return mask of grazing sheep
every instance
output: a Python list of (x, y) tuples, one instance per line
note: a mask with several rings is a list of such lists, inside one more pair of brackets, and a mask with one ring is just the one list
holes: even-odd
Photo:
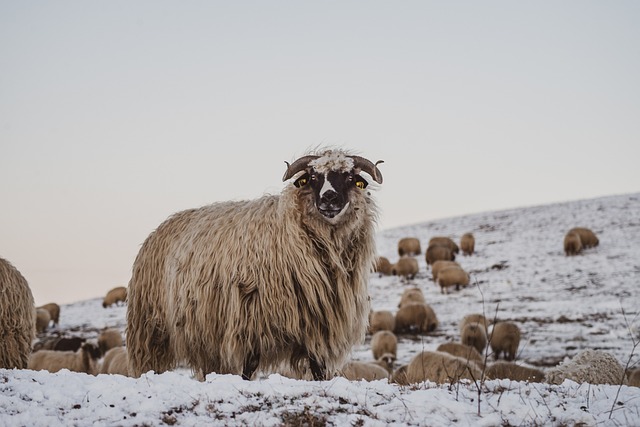
[(547, 369), (546, 382), (553, 384), (561, 384), (567, 379), (580, 383), (617, 385), (624, 382), (625, 370), (615, 357), (608, 353), (602, 351), (589, 349), (583, 351), (570, 360), (564, 362), (553, 368)]
[(394, 370), (391, 376), (390, 382), (400, 385), (408, 385), (410, 384), (407, 378), (407, 372), (408, 364), (406, 364), (401, 366)]
[(415, 258), (411, 257), (403, 257), (398, 260), (392, 267), (392, 274), (405, 277), (408, 279), (413, 279), (418, 272), (419, 268), (418, 262)]
[(484, 327), (485, 331), (488, 331), (488, 328), (491, 323), (483, 314), (473, 313), (468, 315), (464, 316), (459, 326), (461, 335), (465, 327), (470, 324), (479, 324)]
[(0, 299), (0, 338), (2, 342), (0, 346), (0, 368), (9, 369), (26, 369), (31, 349), (31, 344), (35, 337), (35, 306), (32, 293), (26, 280), (18, 270), (7, 260), (0, 258), (0, 291), (3, 295)]
[(390, 375), (393, 373), (393, 366), (396, 360), (396, 358), (395, 354), (388, 353), (384, 353), (383, 355), (379, 357), (376, 361), (372, 362), (382, 367), (386, 370), (387, 370)]
[(44, 341), (40, 341), (33, 346), (33, 351), (45, 350), (66, 351), (77, 351), (86, 340), (85, 338), (79, 337), (51, 337)]
[(436, 260), (431, 266), (432, 276), (433, 281), (437, 283), (437, 278), (440, 271), (445, 268), (454, 266), (457, 267), (461, 268), (459, 263), (455, 261)]
[(466, 233), (462, 235), (460, 243), (460, 247), (464, 255), (471, 255), (474, 253), (475, 247), (475, 238), (473, 234), (471, 233)]
[(392, 265), (387, 257), (380, 256), (378, 257), (377, 258), (375, 268), (375, 272), (381, 273), (379, 274), (381, 275), (386, 275), (388, 276), (392, 274)]
[(459, 247), (451, 238), (438, 236), (431, 238), (429, 242), (428, 247), (433, 246), (443, 246), (449, 248), (453, 254), (459, 254)]
[(175, 367), (178, 362), (185, 361), (202, 379), (209, 372), (239, 374), (249, 380), (257, 369), (266, 373), (287, 363), (297, 372), (309, 368), (315, 381), (325, 379), (342, 367), (353, 346), (364, 339), (370, 307), (367, 284), (376, 255), (375, 230), (377, 208), (369, 190), (366, 174), (380, 185), (383, 177), (376, 165), (364, 158), (337, 149), (303, 157), (288, 166), (282, 181), (292, 181), (277, 195), (266, 195), (256, 200), (221, 202), (176, 213), (160, 225), (144, 242), (135, 261), (129, 286), (126, 341), (131, 375), (137, 377), (151, 369), (159, 373)]
[(351, 381), (359, 381), (361, 380), (372, 381), (384, 379), (389, 379), (389, 372), (384, 368), (375, 363), (354, 361), (347, 362), (339, 372), (339, 375), (344, 377)]
[(462, 358), (454, 356), (448, 353), (436, 351), (423, 351), (412, 359), (407, 368), (406, 375), (408, 383), (419, 383), (425, 381), (431, 381), (440, 384), (457, 382), (462, 379), (481, 379), (481, 371), (476, 364)]
[(116, 347), (123, 346), (124, 344), (122, 337), (118, 329), (110, 328), (101, 332), (98, 338), (98, 345), (100, 350), (103, 355), (109, 350)]
[(51, 319), (50, 315), (48, 310), (40, 308), (36, 308), (36, 324), (35, 328), (37, 333), (44, 333), (47, 329), (50, 323)]
[(483, 325), (476, 323), (471, 323), (466, 325), (463, 329), (461, 333), (461, 340), (462, 344), (470, 346), (476, 349), (479, 353), (483, 353), (487, 345), (487, 336), (486, 329)]
[(518, 365), (512, 362), (502, 361), (498, 361), (488, 366), (485, 372), (486, 378), (490, 380), (495, 379), (509, 379), (514, 381), (543, 382), (545, 378), (544, 372), (535, 368)]
[(441, 344), (437, 347), (436, 351), (448, 353), (457, 357), (470, 361), (474, 363), (480, 367), (484, 365), (484, 359), (482, 355), (475, 348), (471, 346), (459, 343), (453, 342), (449, 342)]
[(428, 304), (422, 303), (409, 303), (400, 308), (396, 314), (396, 324), (395, 333), (426, 333), (434, 331), (438, 325), (438, 320), (433, 310)]
[(58, 304), (54, 303), (49, 303), (37, 308), (39, 308), (44, 309), (48, 311), (50, 315), (50, 318), (54, 325), (55, 326), (59, 323), (60, 307)]
[(451, 261), (455, 261), (455, 255), (448, 247), (436, 245), (434, 246), (429, 246), (426, 251), (425, 257), (427, 265), (431, 265), (438, 260)]
[(373, 334), (379, 331), (393, 331), (395, 328), (395, 317), (393, 313), (389, 311), (385, 310), (381, 310), (377, 311), (371, 311), (369, 318), (369, 333)]
[(100, 357), (100, 351), (96, 345), (86, 342), (77, 352), (65, 351), (43, 350), (31, 354), (27, 368), (33, 370), (46, 370), (52, 373), (60, 371), (62, 369), (67, 369), (74, 372), (82, 372), (93, 375), (98, 373), (97, 361)]
[(397, 349), (398, 341), (396, 336), (393, 332), (385, 331), (378, 331), (372, 336), (371, 341), (371, 347), (374, 359), (378, 359), (384, 354), (389, 353), (395, 356), (397, 355)]
[(401, 308), (405, 305), (412, 303), (426, 303), (426, 301), (422, 290), (416, 287), (408, 288), (402, 293), (398, 308)]
[(577, 255), (582, 251), (582, 246), (581, 239), (578, 233), (574, 232), (568, 232), (564, 238), (564, 249), (566, 256), (570, 256)]
[(116, 287), (107, 292), (102, 304), (104, 308), (110, 307), (114, 304), (122, 303), (126, 302), (127, 298), (127, 287)]
[(470, 279), (469, 274), (461, 268), (453, 266), (444, 268), (439, 271), (438, 276), (437, 282), (441, 289), (441, 293), (448, 293), (449, 288), (455, 286), (456, 290), (459, 290), (461, 286), (465, 287), (468, 286)]
[(583, 248), (587, 249), (593, 247), (599, 246), (599, 240), (596, 235), (593, 231), (587, 228), (583, 227), (576, 227), (571, 229), (568, 233), (572, 233), (573, 232), (578, 234)]
[(499, 358), (503, 351), (505, 360), (510, 361), (514, 360), (517, 354), (517, 350), (519, 345), (521, 335), (519, 327), (515, 324), (511, 322), (499, 322), (494, 325), (492, 332), (490, 335), (490, 345), (494, 354), (495, 360)]
[(407, 237), (399, 240), (398, 245), (398, 253), (400, 257), (407, 256), (412, 256), (421, 254), (421, 247), (420, 242), (418, 238), (411, 237)]
[(128, 365), (127, 352), (125, 347), (120, 346), (118, 347), (114, 347), (107, 351), (104, 357), (100, 371), (100, 373), (107, 374), (116, 374), (126, 376), (128, 375)]
[(628, 374), (628, 385), (631, 386), (640, 387), (640, 368), (635, 368), (637, 369), (631, 370)]

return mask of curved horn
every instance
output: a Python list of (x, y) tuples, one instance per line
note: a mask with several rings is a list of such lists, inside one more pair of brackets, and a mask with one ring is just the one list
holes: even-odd
[(354, 161), (354, 166), (361, 169), (363, 171), (367, 172), (378, 184), (382, 184), (383, 180), (382, 175), (380, 171), (377, 167), (377, 165), (385, 161), (379, 160), (374, 164), (367, 159), (359, 156), (350, 156)]
[(300, 158), (295, 161), (291, 165), (285, 161), (287, 165), (287, 169), (283, 177), (283, 181), (286, 181), (292, 177), (297, 173), (302, 170), (306, 169), (308, 165), (311, 161), (316, 159), (321, 156), (313, 155), (307, 155), (309, 156), (304, 156)]

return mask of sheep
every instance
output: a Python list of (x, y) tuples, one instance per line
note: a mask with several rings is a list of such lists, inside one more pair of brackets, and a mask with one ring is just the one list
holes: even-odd
[(459, 267), (452, 266), (450, 267), (446, 267), (439, 271), (438, 276), (437, 283), (441, 289), (441, 293), (448, 293), (448, 288), (455, 286), (456, 290), (459, 290), (461, 286), (468, 286), (470, 279), (469, 274)]
[(405, 305), (412, 303), (426, 303), (426, 301), (422, 290), (416, 287), (411, 287), (413, 288), (408, 288), (404, 290), (397, 308), (401, 308)]
[(519, 327), (515, 324), (511, 322), (498, 322), (493, 327), (493, 329), (489, 339), (491, 348), (494, 354), (495, 359), (499, 358), (501, 353), (504, 352), (504, 360), (511, 361), (515, 359), (520, 340), (521, 335)]
[(386, 370), (387, 370), (390, 375), (393, 373), (393, 366), (396, 360), (396, 358), (395, 354), (387, 353), (383, 353), (378, 359), (371, 363), (374, 363), (382, 367)]
[(471, 255), (474, 253), (475, 247), (475, 238), (473, 234), (471, 233), (466, 233), (462, 235), (460, 243), (460, 247), (464, 255)]
[(484, 326), (477, 323), (471, 323), (466, 325), (463, 329), (461, 333), (461, 340), (462, 344), (470, 346), (476, 349), (479, 353), (483, 353), (487, 345), (487, 336), (486, 329)]
[(423, 351), (414, 357), (410, 362), (407, 368), (406, 375), (408, 383), (419, 383), (425, 381), (431, 381), (440, 384), (457, 382), (462, 379), (468, 379), (472, 380), (481, 378), (481, 371), (475, 363), (471, 363), (466, 359), (454, 356), (448, 353), (436, 351)]
[(455, 261), (437, 260), (431, 265), (432, 277), (433, 281), (437, 283), (437, 279), (439, 271), (447, 267), (455, 266), (461, 268), (459, 263)]
[(40, 341), (33, 346), (33, 351), (45, 350), (68, 351), (75, 351), (79, 349), (84, 342), (86, 342), (86, 339), (81, 337), (61, 337), (50, 337), (44, 341)]
[(32, 342), (35, 338), (35, 305), (32, 293), (27, 281), (21, 273), (6, 259), (0, 257), (0, 290), (1, 294), (0, 303), (0, 335), (2, 343), (0, 347), (0, 368), (7, 369), (23, 369), (27, 367)]
[(640, 368), (635, 368), (637, 369), (631, 370), (628, 374), (628, 385), (631, 386), (640, 387)]
[(598, 246), (599, 244), (599, 240), (594, 232), (588, 228), (582, 227), (574, 227), (567, 233), (576, 233), (579, 235), (581, 243), (582, 243), (582, 247), (586, 249)]
[(435, 246), (443, 246), (449, 248), (453, 254), (459, 254), (459, 248), (457, 244), (449, 237), (444, 237), (438, 236), (430, 239), (429, 242), (428, 247)]
[(376, 260), (375, 268), (375, 272), (378, 272), (381, 276), (384, 275), (388, 276), (392, 274), (392, 265), (388, 258), (382, 256), (378, 256)]
[(555, 367), (548, 369), (546, 375), (546, 382), (557, 385), (561, 384), (567, 379), (580, 383), (617, 385), (618, 384), (624, 383), (625, 370), (615, 357), (608, 353), (598, 350), (593, 350), (589, 349), (583, 351), (570, 360), (564, 362)]
[(412, 256), (421, 254), (421, 247), (419, 239), (414, 237), (406, 237), (399, 240), (398, 245), (398, 253), (400, 257), (407, 256)]
[(310, 368), (314, 381), (326, 379), (342, 367), (353, 346), (364, 341), (370, 307), (367, 284), (376, 254), (375, 230), (378, 212), (365, 173), (377, 183), (382, 185), (382, 175), (376, 164), (364, 158), (337, 149), (302, 157), (287, 166), (283, 179), (287, 183), (280, 194), (263, 196), (254, 200), (221, 202), (173, 214), (148, 236), (135, 259), (129, 284), (126, 338), (130, 374), (136, 378), (149, 370), (164, 372), (184, 361), (201, 379), (208, 373), (239, 374), (248, 381), (258, 369), (264, 373), (287, 362), (296, 372)]
[(425, 256), (426, 261), (427, 265), (431, 265), (438, 260), (451, 261), (455, 261), (455, 255), (448, 247), (436, 245), (434, 246), (429, 246), (426, 251)]
[(122, 303), (126, 302), (127, 298), (127, 288), (122, 286), (116, 287), (108, 291), (105, 297), (104, 297), (102, 306), (105, 308), (109, 307), (115, 304)]
[(98, 345), (100, 350), (103, 355), (109, 350), (115, 347), (123, 346), (124, 344), (122, 337), (119, 330), (112, 328), (108, 328), (101, 332), (98, 338)]
[(400, 385), (408, 385), (410, 384), (407, 378), (407, 372), (408, 364), (405, 364), (395, 369), (391, 375), (390, 382)]
[(45, 332), (50, 324), (51, 318), (49, 312), (45, 309), (40, 308), (36, 308), (36, 315), (35, 324), (36, 332), (40, 334)]
[(470, 324), (479, 324), (483, 326), (486, 332), (488, 328), (491, 323), (483, 314), (477, 313), (473, 313), (464, 316), (459, 327), (461, 335), (465, 327)]
[(409, 257), (401, 257), (392, 267), (392, 274), (405, 277), (408, 279), (413, 279), (418, 272), (419, 268), (418, 262), (415, 258)]
[(62, 369), (67, 369), (74, 372), (82, 372), (93, 375), (98, 373), (97, 361), (100, 357), (100, 350), (93, 343), (85, 342), (79, 350), (75, 352), (67, 351), (41, 350), (31, 355), (28, 363), (27, 368), (33, 370), (46, 370), (52, 373), (60, 371)]
[(107, 374), (116, 374), (126, 376), (128, 376), (128, 363), (126, 347), (120, 346), (112, 348), (106, 352), (100, 369), (100, 373)]
[(438, 325), (438, 320), (433, 310), (428, 304), (422, 303), (409, 303), (400, 308), (396, 314), (396, 323), (395, 332), (396, 334), (405, 333), (426, 333), (434, 331)]
[(575, 232), (568, 232), (564, 238), (564, 250), (566, 256), (572, 256), (577, 255), (581, 252), (583, 247), (581, 241), (579, 234)]
[(384, 379), (388, 379), (390, 375), (386, 369), (374, 363), (354, 361), (347, 362), (339, 372), (339, 375), (344, 377), (351, 381), (359, 381), (361, 380), (372, 381)]
[(372, 336), (371, 341), (371, 347), (374, 359), (378, 359), (384, 354), (389, 353), (396, 357), (397, 353), (397, 349), (398, 341), (396, 336), (393, 332), (387, 331), (378, 331)]
[(395, 318), (394, 314), (387, 310), (380, 310), (378, 311), (371, 311), (369, 318), (369, 333), (373, 334), (379, 331), (393, 331), (395, 328)]
[(544, 372), (538, 369), (526, 366), (518, 365), (512, 362), (498, 361), (488, 366), (485, 372), (486, 378), (490, 380), (495, 379), (509, 379), (514, 381), (543, 382), (545, 378)]
[(55, 326), (59, 323), (60, 307), (58, 304), (54, 303), (49, 303), (39, 307), (38, 308), (44, 309), (48, 311), (50, 315), (50, 318), (54, 325)]
[(439, 345), (436, 349), (436, 351), (448, 353), (454, 356), (470, 361), (474, 363), (480, 367), (484, 365), (484, 359), (481, 354), (474, 347), (467, 345), (459, 343), (453, 342), (448, 342)]

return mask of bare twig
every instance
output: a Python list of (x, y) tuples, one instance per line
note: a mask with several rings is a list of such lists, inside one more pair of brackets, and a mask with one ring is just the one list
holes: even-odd
[[(631, 325), (628, 321), (624, 308), (621, 301), (621, 309), (625, 323), (629, 332), (632, 344), (633, 345), (631, 351), (624, 368), (615, 397), (613, 401), (611, 409), (609, 413), (609, 419), (611, 419), (616, 404), (618, 400), (619, 394), (623, 385), (624, 385), (624, 381), (630, 366), (636, 350), (640, 342), (635, 339)], [(637, 318), (637, 314), (634, 320), (634, 322)]]

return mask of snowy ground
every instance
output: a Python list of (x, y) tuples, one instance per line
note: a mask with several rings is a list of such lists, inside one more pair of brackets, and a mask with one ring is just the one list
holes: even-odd
[[(523, 332), (518, 361), (546, 369), (587, 348), (605, 350), (625, 364), (632, 353), (632, 338), (640, 340), (640, 193), (445, 219), (380, 232), (377, 250), (393, 262), (397, 259), (397, 241), (402, 237), (417, 236), (425, 246), (432, 235), (447, 235), (457, 240), (466, 231), (475, 233), (477, 254), (457, 259), (472, 276), (473, 286), (444, 296), (430, 278), (423, 256), (418, 257), (421, 273), (412, 281), (372, 274), (370, 285), (373, 308), (395, 311), (404, 287), (419, 286), (439, 318), (439, 329), (430, 335), (400, 337), (398, 364), (407, 363), (418, 351), (435, 349), (440, 343), (459, 340), (458, 321), (467, 313), (485, 311), (488, 316), (516, 322)], [(195, 381), (186, 371), (146, 375), (139, 379), (101, 375), (96, 377), (64, 371), (54, 374), (24, 370), (0, 370), (0, 426), (139, 425), (380, 425), (640, 425), (640, 389), (626, 386), (577, 384), (568, 380), (560, 386), (507, 381), (487, 381), (478, 389), (475, 384), (439, 385), (428, 383), (404, 387), (384, 382), (350, 382), (340, 377), (324, 382), (297, 381), (276, 375), (249, 383), (236, 376), (209, 375), (204, 382)], [(59, 331), (94, 338), (103, 327), (118, 327), (124, 331), (126, 307), (102, 308), (100, 298), (62, 306)], [(567, 230), (576, 225), (588, 226), (598, 234), (600, 245), (575, 257), (564, 257), (562, 241)], [(368, 343), (354, 348), (353, 359), (371, 360)], [(638, 366), (640, 348), (631, 360)]]

